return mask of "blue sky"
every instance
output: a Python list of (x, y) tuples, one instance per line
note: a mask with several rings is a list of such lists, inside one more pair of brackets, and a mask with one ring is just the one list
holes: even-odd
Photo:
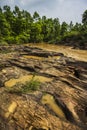
[(28, 10), (32, 15), (34, 11), (36, 11), (41, 15), (39, 16), (47, 15), (45, 16), (50, 17), (55, 18), (55, 17), (59, 18), (60, 22), (61, 22), (65, 21), (69, 23), (72, 19), (73, 23), (77, 22), (81, 22), (82, 15), (83, 13), (87, 8), (87, 0), (0, 0), (0, 6), (6, 5), (6, 4), (11, 6), (13, 10), (14, 5), (15, 6), (16, 5), (20, 7), (22, 9)]

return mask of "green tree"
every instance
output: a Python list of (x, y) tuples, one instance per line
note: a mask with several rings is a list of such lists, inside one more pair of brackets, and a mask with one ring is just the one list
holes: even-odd
[(36, 22), (40, 20), (40, 18), (39, 14), (35, 11), (33, 15), (33, 19), (35, 23)]
[(83, 24), (87, 24), (87, 10), (85, 10), (82, 16), (82, 22)]
[(81, 28), (81, 24), (77, 23), (76, 23), (73, 28), (73, 30), (79, 32)]
[(61, 36), (64, 36), (67, 32), (68, 28), (68, 24), (65, 22), (63, 22), (61, 26), (61, 33), (60, 31)]
[(53, 22), (52, 18), (48, 18), (50, 19), (44, 19), (44, 22), (42, 19), (42, 24), (43, 22), (42, 27), (42, 32), (44, 36), (44, 41), (47, 42), (52, 40), (53, 38)]
[(55, 18), (53, 21), (53, 38), (55, 42), (59, 41), (60, 39), (60, 23), (58, 18)]
[(9, 34), (10, 36), (10, 25), (7, 21), (3, 12), (1, 10), (0, 12), (0, 35), (4, 37), (8, 36)]
[(72, 20), (69, 25), (69, 31), (72, 31), (74, 26)]
[(13, 24), (13, 31), (15, 35), (20, 35), (18, 34), (22, 33), (23, 30), (22, 25), (23, 25), (22, 14), (18, 6), (15, 6), (15, 10), (14, 8), (13, 13), (15, 18)]
[(42, 31), (41, 24), (37, 22), (38, 23), (32, 23), (30, 35), (30, 42), (31, 42), (35, 43), (36, 41), (36, 43), (39, 42), (43, 41), (43, 35), (41, 33)]

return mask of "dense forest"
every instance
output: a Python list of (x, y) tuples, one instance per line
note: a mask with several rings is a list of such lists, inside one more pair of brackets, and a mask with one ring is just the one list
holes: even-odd
[(72, 20), (69, 25), (65, 22), (60, 23), (59, 19), (57, 18), (48, 18), (45, 16), (40, 17), (40, 15), (36, 12), (32, 15), (28, 12), (24, 10), (20, 10), (18, 6), (15, 6), (14, 10), (11, 10), (10, 6), (4, 5), (6, 6), (0, 7), (0, 45), (5, 44), (12, 44), (29, 43), (35, 43), (42, 42), (60, 44), (64, 44), (64, 43), (72, 45), (73, 44), (81, 46), (81, 47), (86, 46), (87, 46), (87, 10), (83, 13), (82, 18), (82, 23), (77, 23), (73, 24)]

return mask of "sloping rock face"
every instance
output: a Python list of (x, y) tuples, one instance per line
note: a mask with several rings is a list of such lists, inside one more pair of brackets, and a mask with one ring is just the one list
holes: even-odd
[[(0, 130), (87, 130), (87, 63), (83, 61), (78, 61), (72, 58), (64, 56), (64, 54), (56, 52), (51, 51), (47, 51), (36, 47), (32, 47), (26, 45), (22, 46), (0, 47), (1, 52), (0, 57)], [(39, 88), (34, 91), (29, 91), (25, 92), (21, 91), (17, 91), (27, 82), (26, 81), (32, 80), (31, 79), (32, 75), (41, 82)]]

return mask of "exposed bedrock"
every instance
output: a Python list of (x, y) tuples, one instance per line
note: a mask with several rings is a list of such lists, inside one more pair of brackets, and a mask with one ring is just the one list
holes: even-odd
[[(6, 54), (5, 52), (0, 54), (0, 130), (67, 130), (87, 130), (87, 62), (85, 61), (79, 61), (74, 58), (65, 56), (63, 53), (52, 51), (47, 51), (47, 50), (36, 47), (32, 47), (25, 45), (24, 46), (20, 45), (21, 46), (2, 47), (1, 46), (0, 51), (7, 50)], [(29, 88), (26, 88), (26, 83), (32, 83), (27, 86)], [(38, 85), (39, 80), (39, 86), (35, 86)]]

